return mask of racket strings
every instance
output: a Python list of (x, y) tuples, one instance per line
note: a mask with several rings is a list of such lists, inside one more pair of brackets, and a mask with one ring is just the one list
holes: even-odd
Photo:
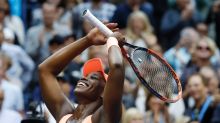
[(164, 62), (152, 55), (143, 50), (138, 50), (138, 49), (134, 51), (132, 57), (133, 55), (132, 60), (140, 73), (140, 74), (147, 84), (154, 90), (162, 96), (170, 99), (174, 99), (175, 97), (174, 95), (177, 89), (177, 86), (176, 81), (173, 76), (170, 69), (168, 68), (166, 64), (162, 63)]

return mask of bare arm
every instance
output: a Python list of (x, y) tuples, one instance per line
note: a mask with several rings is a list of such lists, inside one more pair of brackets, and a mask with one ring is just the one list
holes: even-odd
[(56, 78), (57, 74), (59, 74), (71, 60), (79, 54), (84, 50), (90, 46), (90, 44), (86, 38), (83, 38), (65, 47), (56, 53), (49, 57), (49, 58), (39, 65), (39, 73), (41, 90), (43, 98), (47, 106), (52, 114), (55, 118), (57, 120), (58, 120), (63, 116), (61, 115), (65, 115), (65, 112), (62, 111), (63, 107), (66, 106), (71, 110), (75, 109), (64, 95), (59, 86)]
[[(88, 33), (87, 36), (63, 48), (51, 56), (42, 63), (39, 66), (39, 72), (40, 84), (43, 98), (46, 104), (50, 111), (57, 121), (61, 119), (60, 118), (68, 113), (71, 113), (74, 109), (70, 102), (61, 90), (58, 84), (56, 77), (72, 60), (72, 59), (78, 55), (87, 48), (92, 45), (102, 45), (106, 43), (106, 40), (104, 36), (95, 28)], [(114, 29), (117, 25), (118, 24), (111, 23), (106, 25), (109, 26), (107, 27)]]
[(121, 120), (122, 112), (122, 99), (124, 80), (124, 68), (123, 59), (120, 48), (116, 46), (111, 46), (108, 51), (108, 53), (109, 69), (110, 69), (108, 78), (104, 92), (104, 96), (103, 100), (104, 106), (104, 113), (106, 120), (107, 123), (117, 123)]

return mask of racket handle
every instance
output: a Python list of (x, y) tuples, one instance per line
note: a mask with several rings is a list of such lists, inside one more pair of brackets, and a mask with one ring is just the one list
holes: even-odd
[(111, 46), (115, 45), (113, 46), (118, 46), (119, 48), (118, 41), (115, 37), (109, 37), (107, 41), (107, 48), (108, 50)]
[(85, 10), (83, 13), (83, 17), (89, 21), (89, 23), (98, 28), (104, 35), (108, 37), (112, 36), (113, 32), (99, 20), (88, 10)]

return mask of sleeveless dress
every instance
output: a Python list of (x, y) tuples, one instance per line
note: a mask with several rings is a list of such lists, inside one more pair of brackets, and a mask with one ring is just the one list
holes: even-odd
[[(68, 114), (64, 116), (64, 118), (63, 116), (59, 122), (60, 123), (67, 123), (67, 121), (72, 115), (73, 114)], [(86, 117), (82, 122), (83, 123), (92, 123), (92, 118), (91, 120), (92, 116), (93, 115), (90, 115)]]

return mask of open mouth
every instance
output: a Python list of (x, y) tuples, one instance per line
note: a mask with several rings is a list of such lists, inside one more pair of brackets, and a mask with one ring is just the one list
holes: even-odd
[(82, 87), (88, 87), (89, 86), (86, 82), (82, 81), (79, 81), (77, 84), (77, 86)]

